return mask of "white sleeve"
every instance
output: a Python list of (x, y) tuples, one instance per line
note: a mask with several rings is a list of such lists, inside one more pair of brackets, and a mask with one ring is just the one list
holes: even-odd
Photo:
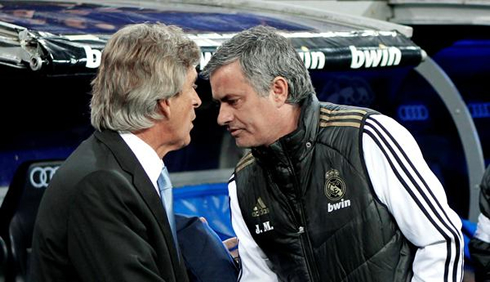
[(481, 213), (480, 213), (478, 217), (477, 226), (474, 236), (476, 238), (484, 242), (489, 243), (490, 243), (490, 219)]
[(269, 261), (267, 257), (253, 239), (245, 223), (238, 203), (236, 187), (236, 183), (233, 175), (228, 185), (230, 199), (231, 219), (233, 229), (238, 239), (238, 252), (241, 263), (241, 270), (238, 281), (243, 282), (255, 282), (259, 281), (264, 282), (274, 282), (279, 281), (277, 276), (271, 269)]
[(375, 192), (380, 201), (385, 204), (392, 214), (405, 237), (418, 248), (413, 265), (414, 276), (411, 282), (434, 281), (441, 281), (456, 282), (462, 281), (464, 257), (463, 253), (464, 245), (461, 229), (462, 222), (458, 215), (449, 207), (443, 186), (427, 164), (418, 145), (410, 132), (390, 117), (382, 115), (374, 115), (367, 119), (363, 139), (363, 150), (366, 167)]

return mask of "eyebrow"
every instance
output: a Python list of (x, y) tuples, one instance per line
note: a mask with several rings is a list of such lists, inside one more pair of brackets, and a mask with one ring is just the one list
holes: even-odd
[(219, 102), (226, 102), (232, 99), (234, 99), (232, 98), (236, 95), (232, 94), (228, 94), (224, 96), (219, 99), (215, 99), (213, 98), (214, 101)]

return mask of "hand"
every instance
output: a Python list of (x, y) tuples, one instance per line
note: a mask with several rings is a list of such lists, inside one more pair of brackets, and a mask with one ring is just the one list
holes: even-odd
[[(238, 265), (240, 264), (239, 262), (238, 245), (238, 241), (237, 237), (232, 237), (223, 241), (223, 243), (226, 247), (228, 251)], [(206, 218), (202, 217), (200, 217), (201, 222), (208, 224)]]
[(238, 257), (238, 241), (237, 237), (232, 237), (223, 241), (223, 242), (234, 259), (237, 259)]

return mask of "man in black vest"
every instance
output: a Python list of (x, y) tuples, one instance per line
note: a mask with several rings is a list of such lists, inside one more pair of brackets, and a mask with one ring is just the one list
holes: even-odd
[(218, 123), (226, 127), (239, 147), (252, 149), (238, 163), (229, 183), (233, 226), (239, 241), (238, 249), (242, 268), (240, 281), (374, 281), (461, 281), (463, 274), (463, 244), (460, 218), (448, 205), (444, 189), (427, 165), (415, 140), (407, 130), (391, 118), (370, 109), (318, 102), (308, 71), (291, 42), (273, 28), (260, 26), (241, 32), (223, 44), (205, 67), (203, 74), (210, 79), (213, 98), (220, 102)]
[(475, 277), (477, 282), (486, 281), (486, 282), (490, 281), (490, 164), (484, 174), (480, 186), (480, 195), (479, 202), (480, 214), (478, 218), (477, 228), (474, 235), (470, 240), (469, 247), (470, 255), (475, 268)]

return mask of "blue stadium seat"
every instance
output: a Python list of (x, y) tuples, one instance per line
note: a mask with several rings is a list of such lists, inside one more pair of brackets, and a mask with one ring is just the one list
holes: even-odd
[(227, 187), (227, 183), (215, 183), (211, 184), (204, 184), (179, 187), (174, 188), (174, 212), (191, 216), (197, 216), (206, 218), (211, 228), (219, 235), (222, 240), (235, 236), (234, 232), (231, 225), (231, 219), (229, 203), (229, 199)]

